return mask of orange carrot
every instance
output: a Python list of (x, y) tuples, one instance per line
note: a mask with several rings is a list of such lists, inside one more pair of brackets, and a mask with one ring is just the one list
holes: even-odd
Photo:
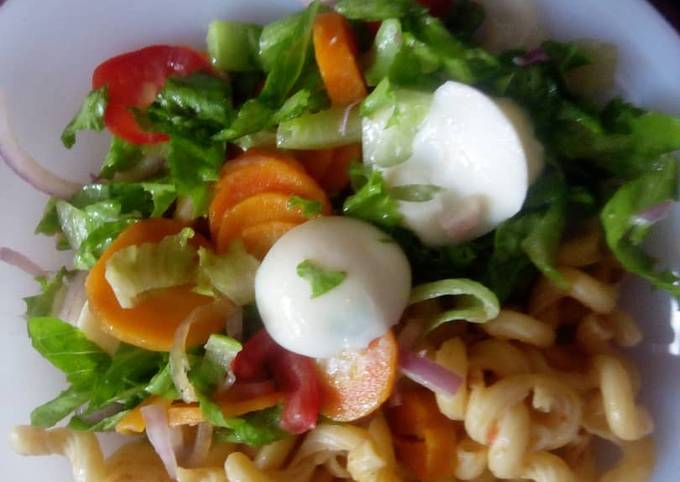
[(345, 422), (355, 420), (365, 416), (377, 409), (389, 396), (393, 387), (396, 375), (398, 347), (392, 331), (373, 341), (365, 351), (348, 351), (329, 359), (317, 361), (321, 393), (321, 413), (332, 420)]
[[(127, 343), (150, 350), (167, 351), (171, 348), (175, 331), (194, 309), (213, 301), (211, 297), (203, 296), (192, 292), (193, 286), (189, 285), (167, 288), (146, 294), (133, 308), (125, 309), (121, 307), (111, 287), (105, 277), (106, 262), (114, 253), (126, 247), (146, 243), (157, 243), (167, 236), (179, 233), (184, 226), (178, 222), (166, 219), (149, 219), (135, 223), (122, 232), (103, 254), (89, 274), (86, 283), (86, 290), (91, 310), (98, 316), (104, 329), (117, 338)], [(225, 320), (209, 318), (196, 323), (192, 326), (186, 345), (193, 346), (205, 341), (210, 335), (223, 329)], [(208, 244), (197, 234), (194, 241), (199, 244)]]
[(244, 230), (262, 223), (275, 221), (298, 224), (305, 222), (309, 219), (299, 208), (290, 206), (291, 195), (272, 192), (268, 192), (249, 197), (237, 204), (231, 209), (225, 212), (221, 222), (217, 242), (218, 252), (225, 252), (234, 240), (240, 238)]
[(224, 213), (240, 202), (254, 195), (267, 192), (276, 192), (294, 195), (321, 202), (324, 212), (329, 212), (330, 206), (325, 194), (309, 175), (302, 170), (291, 164), (272, 157), (252, 157), (237, 161), (236, 167), (228, 170), (216, 186), (216, 193), (209, 209), (209, 219), (213, 237), (218, 235)]
[[(198, 404), (188, 404), (182, 403), (172, 404), (167, 400), (160, 397), (150, 397), (133, 409), (116, 425), (115, 430), (120, 433), (142, 433), (145, 429), (145, 423), (140, 409), (154, 403), (164, 403), (167, 407), (168, 424), (173, 427), (185, 425), (194, 425), (206, 421)], [(278, 392), (269, 392), (244, 400), (234, 400), (226, 399), (217, 401), (224, 416), (228, 418), (238, 416), (272, 407), (283, 401), (283, 395)]]
[(362, 153), (361, 144), (350, 144), (350, 145), (339, 147), (334, 150), (333, 161), (331, 165), (320, 182), (324, 190), (330, 194), (336, 194), (343, 190), (348, 185), (350, 180), (349, 175), (349, 170), (352, 163), (357, 162), (361, 162), (362, 158)]
[(296, 223), (276, 221), (261, 223), (245, 229), (241, 233), (241, 238), (248, 252), (259, 259), (263, 259), (266, 254), (276, 241), (287, 232), (296, 226)]
[(387, 417), (394, 436), (395, 449), (400, 460), (421, 480), (425, 482), (441, 480), (453, 476), (455, 469), (456, 428), (454, 423), (440, 413), (432, 392), (420, 388), (409, 390), (401, 394), (401, 404), (386, 411)]
[(348, 22), (342, 15), (332, 12), (318, 15), (315, 21), (313, 29), (313, 41), (316, 60), (327, 91), (332, 103), (339, 106), (345, 106), (363, 99), (366, 95), (366, 87), (355, 56), (356, 48), (352, 30)]

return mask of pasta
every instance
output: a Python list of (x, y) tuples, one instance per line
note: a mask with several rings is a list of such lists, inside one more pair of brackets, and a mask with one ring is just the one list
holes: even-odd
[[(617, 350), (640, 343), (640, 331), (630, 316), (615, 308), (616, 288), (612, 282), (616, 268), (595, 248), (600, 245), (597, 236), (587, 235), (587, 242), (564, 245), (559, 258), (566, 264), (559, 269), (567, 284), (560, 287), (543, 278), (536, 283), (526, 313), (517, 307), (503, 309), (496, 319), (479, 326), (459, 325), (437, 333), (420, 345), (437, 363), (461, 376), (462, 385), (455, 395), (435, 394), (436, 406), (441, 415), (452, 421), (455, 443), (447, 457), (454, 460), (452, 473), (441, 482), (458, 481), (491, 482), (499, 480), (549, 482), (646, 482), (654, 464), (653, 423), (647, 411), (635, 401), (641, 383), (637, 371)], [(331, 482), (345, 479), (360, 482), (409, 482), (418, 480), (406, 464), (395, 456), (392, 420), (379, 412), (358, 424), (321, 423), (305, 435), (280, 440), (255, 450), (235, 444), (219, 444), (206, 451), (211, 431), (204, 424), (193, 430), (194, 450), (180, 464), (178, 482)], [(29, 455), (62, 454), (71, 460), (76, 481), (113, 482), (129, 480), (160, 481), (168, 480), (162, 464), (147, 441), (133, 441), (105, 460), (94, 435), (62, 429), (45, 430), (18, 426), (11, 435), (15, 451)], [(592, 447), (596, 439), (605, 440), (621, 449), (619, 464), (599, 475)], [(413, 338), (429, 317), (438, 315), (438, 305), (430, 300), (411, 309), (403, 338)], [(562, 341), (557, 334), (563, 326), (571, 336)]]

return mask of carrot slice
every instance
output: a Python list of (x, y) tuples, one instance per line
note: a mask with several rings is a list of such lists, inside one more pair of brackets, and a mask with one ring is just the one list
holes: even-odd
[(246, 198), (265, 192), (277, 192), (294, 195), (322, 202), (324, 212), (330, 212), (330, 205), (324, 192), (309, 175), (302, 170), (278, 159), (257, 157), (245, 159), (239, 162), (240, 166), (228, 172), (218, 183), (216, 193), (209, 209), (209, 218), (213, 238), (219, 231), (224, 213)]
[(115, 431), (122, 434), (137, 433), (142, 433), (145, 429), (145, 423), (141, 411), (143, 407), (153, 404), (164, 404), (166, 407), (170, 405), (170, 401), (162, 397), (156, 396), (150, 396), (133, 409), (128, 412), (115, 426)]
[[(206, 421), (198, 404), (186, 404), (182, 403), (171, 405), (170, 401), (162, 398), (153, 396), (148, 398), (132, 410), (122, 419), (118, 423), (114, 429), (119, 433), (142, 433), (145, 429), (145, 423), (141, 411), (142, 407), (155, 403), (162, 403), (167, 406), (168, 422), (170, 426), (193, 425)], [(252, 412), (269, 408), (276, 405), (285, 399), (280, 392), (269, 392), (244, 400), (217, 400), (224, 417), (237, 417)]]
[(269, 192), (260, 194), (247, 198), (236, 205), (230, 210), (226, 211), (222, 219), (217, 240), (218, 252), (225, 252), (228, 248), (232, 241), (240, 237), (243, 230), (261, 223), (276, 221), (299, 224), (309, 220), (299, 208), (289, 207), (290, 195)]
[(330, 194), (336, 194), (344, 189), (350, 182), (349, 171), (350, 167), (353, 162), (360, 162), (362, 158), (362, 151), (361, 144), (350, 144), (352, 145), (343, 146), (335, 149), (334, 152), (332, 164), (326, 172), (320, 183), (324, 190)]
[(313, 41), (316, 60), (328, 94), (333, 104), (342, 106), (351, 104), (360, 100), (366, 96), (366, 87), (355, 56), (356, 48), (352, 30), (348, 22), (342, 15), (333, 12), (317, 15), (313, 29)]
[(241, 236), (247, 251), (258, 259), (263, 259), (268, 251), (279, 238), (298, 224), (294, 223), (276, 221), (261, 223), (243, 230)]
[[(106, 262), (116, 252), (126, 247), (150, 242), (157, 243), (167, 236), (179, 233), (185, 225), (169, 219), (149, 219), (133, 224), (118, 236), (104, 253), (88, 275), (86, 287), (90, 307), (100, 319), (105, 330), (117, 338), (127, 343), (153, 351), (167, 351), (171, 348), (175, 331), (194, 309), (213, 301), (211, 297), (203, 296), (192, 292), (193, 286), (189, 285), (172, 287), (147, 294), (133, 308), (125, 309), (121, 307), (111, 287), (105, 277)], [(187, 346), (193, 346), (205, 341), (210, 335), (223, 329), (224, 319), (204, 319), (193, 325), (187, 340)], [(199, 244), (207, 244), (196, 235)]]
[[(261, 410), (272, 407), (282, 402), (284, 398), (282, 394), (277, 391), (272, 393), (264, 394), (257, 397), (246, 400), (236, 401), (219, 401), (218, 403), (222, 412), (225, 417), (237, 417), (252, 412)], [(193, 425), (206, 421), (199, 406), (195, 404), (179, 404), (168, 407), (168, 421), (170, 426), (174, 427), (184, 425)]]
[(322, 150), (304, 150), (296, 152), (297, 157), (301, 162), (308, 174), (316, 181), (320, 184), (324, 178), (325, 174), (333, 163), (334, 153), (334, 149), (324, 149)]
[(456, 439), (456, 425), (439, 412), (433, 393), (423, 389), (412, 389), (401, 394), (401, 405), (387, 409), (387, 417), (394, 436), (395, 449), (400, 460), (414, 472), (418, 479), (426, 482), (440, 480), (450, 477), (455, 473), (454, 457), (450, 454), (455, 453)]
[(225, 163), (219, 176), (223, 177), (253, 162), (272, 160), (277, 160), (288, 164), (302, 171), (305, 169), (298, 160), (289, 154), (283, 151), (271, 149), (253, 148), (242, 152), (235, 158)]
[(345, 422), (355, 420), (365, 416), (377, 409), (389, 397), (396, 377), (398, 348), (394, 335), (389, 331), (387, 334), (373, 341), (367, 349), (359, 351), (348, 351), (329, 359), (317, 360), (322, 402), (321, 413), (332, 420)]

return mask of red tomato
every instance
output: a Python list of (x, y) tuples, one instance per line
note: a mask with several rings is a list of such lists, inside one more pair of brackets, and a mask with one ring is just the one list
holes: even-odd
[(113, 134), (135, 144), (152, 144), (166, 141), (168, 136), (161, 133), (146, 132), (138, 124), (130, 109), (149, 107), (169, 76), (186, 76), (199, 71), (212, 71), (210, 65), (202, 54), (190, 48), (160, 45), (148, 47), (111, 58), (98, 66), (93, 73), (92, 85), (95, 90), (107, 85), (109, 98), (104, 118), (105, 124)]
[(320, 407), (320, 391), (314, 359), (290, 352), (274, 342), (265, 330), (261, 330), (246, 342), (232, 363), (232, 368), (238, 381), (249, 381), (260, 380), (269, 372), (274, 378), (278, 387), (285, 395), (285, 400), (281, 423), (281, 427), (288, 432), (299, 434), (307, 431), (315, 427)]
[(427, 8), (432, 15), (436, 17), (445, 17), (450, 12), (452, 5), (452, 0), (417, 0), (417, 2)]
[(279, 388), (284, 394), (286, 400), (282, 416), (281, 425), (283, 429), (291, 433), (299, 434), (315, 428), (320, 406), (320, 391), (316, 373), (316, 366), (313, 359), (284, 350), (277, 358), (272, 367)]

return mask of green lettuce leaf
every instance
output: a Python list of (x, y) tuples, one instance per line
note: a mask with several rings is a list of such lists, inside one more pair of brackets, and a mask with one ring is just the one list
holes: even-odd
[(132, 144), (116, 136), (113, 136), (111, 144), (100, 172), (100, 177), (106, 179), (112, 179), (115, 173), (119, 172), (123, 172), (133, 168), (141, 162), (144, 156), (143, 148), (138, 145)]
[(88, 129), (100, 131), (104, 128), (104, 115), (108, 101), (108, 90), (106, 86), (89, 93), (85, 99), (79, 111), (62, 132), (61, 139), (65, 147), (70, 148), (75, 144), (77, 131)]
[(88, 340), (80, 330), (65, 322), (53, 317), (33, 317), (28, 322), (28, 331), (34, 348), (45, 358), (57, 368), (61, 370), (76, 390), (89, 387), (95, 384), (100, 373), (111, 365), (111, 357), (94, 343)]
[(231, 122), (234, 116), (231, 100), (231, 88), (229, 82), (220, 78), (201, 73), (197, 73), (183, 77), (175, 77), (167, 79), (162, 90), (158, 94), (155, 101), (140, 117), (142, 121), (150, 124), (155, 130), (192, 139), (206, 141)]
[(207, 249), (202, 247), (198, 251), (199, 257), (198, 280), (195, 292), (211, 296), (221, 293), (238, 305), (244, 305), (252, 303), (255, 297), (255, 290), (254, 285), (255, 275), (259, 266), (259, 261), (247, 252), (242, 242), (233, 242), (225, 254), (218, 255)]
[(159, 243), (144, 243), (140, 245), (129, 246), (114, 253), (106, 262), (105, 276), (122, 308), (133, 308), (140, 296), (149, 291), (183, 285), (193, 282), (196, 276), (196, 268), (195, 261), (196, 249), (188, 242), (195, 234), (191, 228), (185, 228), (179, 234), (164, 237)]
[(35, 317), (50, 316), (54, 315), (58, 310), (64, 295), (66, 286), (71, 273), (64, 268), (62, 268), (50, 278), (46, 277), (41, 277), (37, 278), (41, 288), (41, 292), (37, 295), (24, 298), (26, 305), (26, 319), (30, 319)]
[(48, 428), (54, 426), (84, 404), (88, 399), (87, 394), (72, 387), (61, 393), (54, 399), (34, 409), (30, 414), (31, 425), (44, 428)]
[(238, 419), (232, 420), (231, 427), (224, 429), (220, 429), (215, 432), (215, 438), (216, 442), (241, 443), (254, 447), (260, 447), (290, 436), (287, 432), (280, 428), (281, 409), (277, 407), (268, 409), (252, 413)]
[(412, 11), (414, 3), (410, 0), (373, 0), (369, 1), (363, 0), (340, 0), (335, 7), (336, 11), (346, 17), (353, 20), (378, 21), (403, 17)]
[(208, 52), (214, 67), (226, 72), (247, 72), (260, 70), (258, 53), (259, 47), (259, 40), (263, 27), (254, 24), (221, 20), (213, 20), (208, 27), (207, 42)]
[(402, 216), (399, 210), (398, 202), (390, 195), (380, 172), (367, 170), (360, 166), (355, 166), (350, 169), (356, 193), (344, 200), (343, 213), (348, 216), (367, 221), (382, 227), (392, 228), (398, 226), (402, 220)]
[(195, 215), (201, 215), (205, 213), (211, 197), (210, 184), (219, 178), (219, 170), (225, 160), (225, 147), (222, 143), (205, 146), (183, 137), (173, 136), (169, 143), (168, 163), (175, 186), (178, 195), (191, 197)]
[(680, 299), (680, 288), (677, 284), (679, 278), (671, 271), (657, 271), (656, 261), (644, 251), (643, 242), (653, 225), (638, 217), (639, 213), (651, 207), (667, 201), (677, 199), (678, 193), (678, 162), (673, 156), (664, 158), (662, 168), (649, 172), (621, 186), (606, 204), (601, 213), (601, 221), (604, 228), (608, 246), (627, 270), (644, 278), (657, 287), (666, 290), (674, 296)]
[(317, 200), (313, 200), (304, 198), (297, 196), (292, 196), (289, 200), (287, 205), (289, 209), (294, 209), (299, 208), (303, 213), (306, 217), (311, 218), (320, 215), (322, 210), (322, 204)]

